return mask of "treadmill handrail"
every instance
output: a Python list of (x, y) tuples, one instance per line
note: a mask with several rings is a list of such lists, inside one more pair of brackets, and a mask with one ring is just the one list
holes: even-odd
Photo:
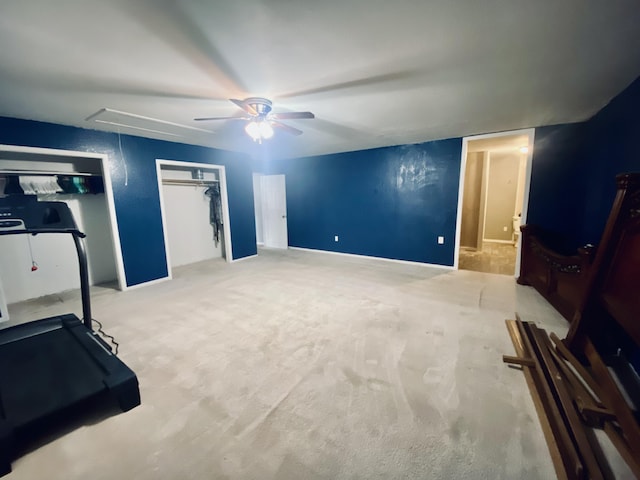
[(76, 229), (16, 229), (14, 230), (0, 230), (0, 236), (5, 235), (26, 234), (39, 235), (37, 234), (54, 233), (70, 234), (82, 238), (86, 238), (86, 234)]
[(88, 265), (86, 251), (84, 241), (86, 234), (76, 229), (18, 229), (10, 230), (0, 231), (0, 235), (30, 234), (34, 235), (52, 233), (56, 234), (60, 233), (65, 234), (71, 234), (73, 238), (78, 258), (80, 279), (81, 299), (83, 315), (83, 323), (88, 330), (93, 330), (90, 297), (90, 288), (88, 274)]

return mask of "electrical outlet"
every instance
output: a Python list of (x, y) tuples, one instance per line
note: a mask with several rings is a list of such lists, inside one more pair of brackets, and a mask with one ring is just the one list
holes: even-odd
[(508, 228), (507, 226), (503, 226), (503, 231), (506, 232), (507, 232)]
[(337, 242), (339, 241), (339, 236), (337, 235), (334, 236), (334, 241)]
[(438, 236), (437, 240), (438, 244), (442, 245), (443, 243), (444, 245), (444, 236)]

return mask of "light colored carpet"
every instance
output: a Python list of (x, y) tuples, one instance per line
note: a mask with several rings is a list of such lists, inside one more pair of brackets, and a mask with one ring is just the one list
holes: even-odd
[[(121, 344), (120, 357), (138, 374), (143, 404), (134, 410), (76, 430), (16, 460), (8, 479), (421, 479), (550, 479), (556, 476), (522, 372), (502, 364), (501, 355), (514, 353), (504, 322), (518, 311), (524, 320), (534, 321), (563, 336), (568, 324), (533, 289), (516, 285), (513, 277), (421, 267), (308, 252), (264, 250), (258, 257), (231, 264), (216, 260), (176, 269), (173, 280), (125, 292), (96, 288), (94, 315)], [(80, 310), (76, 294), (67, 294), (25, 303), (15, 310), (32, 318)]]

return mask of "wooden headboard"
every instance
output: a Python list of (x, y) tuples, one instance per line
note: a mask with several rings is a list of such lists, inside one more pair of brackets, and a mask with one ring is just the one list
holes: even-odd
[[(640, 173), (618, 175), (616, 179), (618, 188), (615, 200), (591, 269), (584, 296), (578, 308), (566, 340), (570, 347), (582, 335), (597, 335), (600, 330), (607, 327), (605, 318), (609, 316), (623, 329), (636, 344), (640, 346)], [(609, 315), (603, 317), (602, 309)]]
[[(563, 343), (577, 356), (585, 359), (591, 368), (603, 407), (614, 417), (621, 433), (617, 447), (629, 465), (638, 465), (636, 459), (640, 458), (640, 427), (635, 406), (629, 403), (619, 384), (614, 378), (598, 350), (597, 341), (616, 326), (611, 322), (618, 324), (635, 344), (637, 350), (640, 345), (640, 174), (625, 174), (616, 176), (618, 191), (590, 272), (585, 293), (576, 312), (568, 334)], [(640, 478), (640, 465), (633, 470)]]
[(625, 330), (638, 346), (640, 343), (640, 191), (635, 191), (634, 195), (630, 197), (624, 212), (621, 212), (619, 224), (620, 231), (612, 251), (611, 263), (604, 270), (603, 280), (599, 295), (601, 303), (605, 309)]

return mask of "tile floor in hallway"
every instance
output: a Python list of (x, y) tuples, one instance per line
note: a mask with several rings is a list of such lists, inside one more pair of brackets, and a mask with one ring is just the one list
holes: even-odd
[(459, 268), (465, 270), (469, 270), (486, 273), (491, 273), (507, 275), (514, 275), (515, 271), (515, 264), (517, 249), (512, 243), (504, 243), (484, 242), (480, 251), (465, 247), (460, 247)]

